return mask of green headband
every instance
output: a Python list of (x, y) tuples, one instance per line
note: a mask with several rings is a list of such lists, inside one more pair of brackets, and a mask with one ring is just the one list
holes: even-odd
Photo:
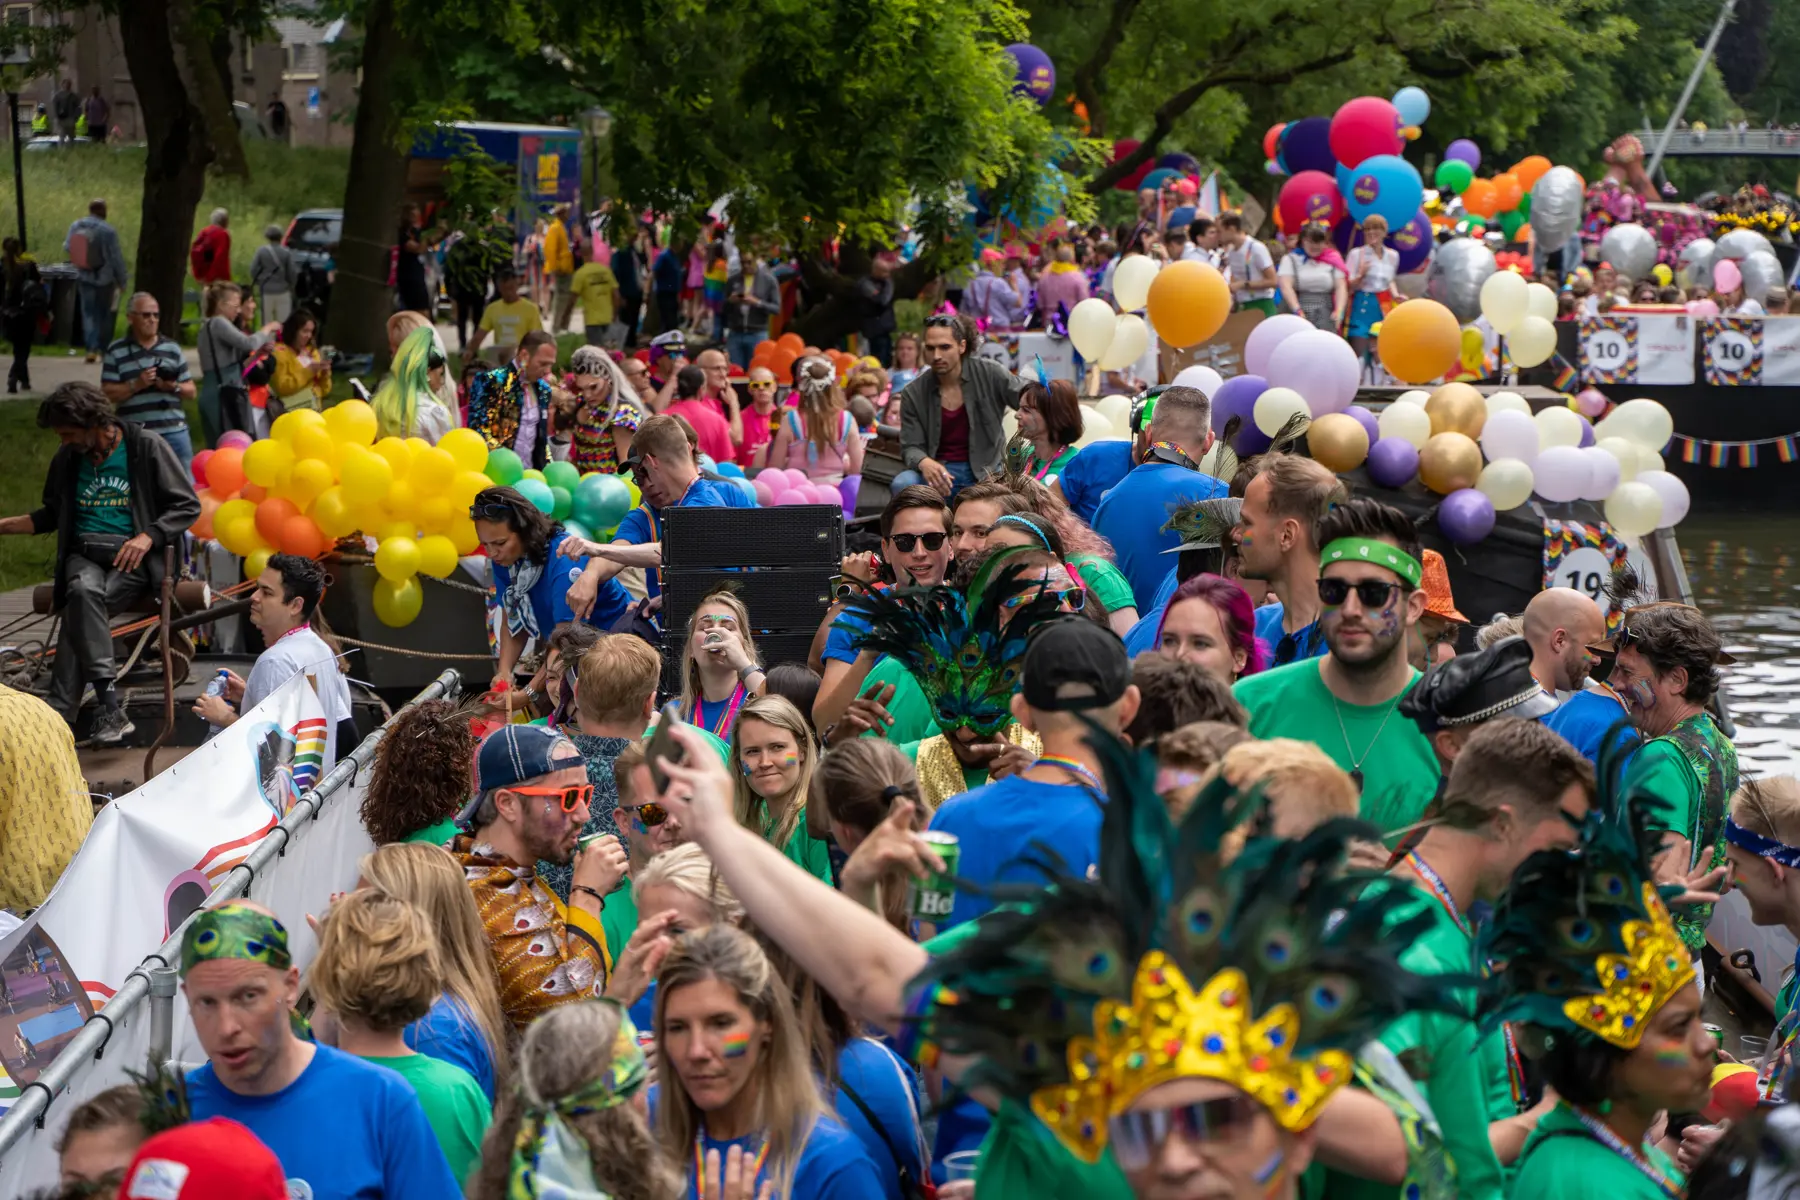
[(513, 1149), (506, 1200), (533, 1200), (550, 1195), (574, 1200), (607, 1200), (593, 1179), (591, 1153), (578, 1132), (566, 1122), (568, 1118), (617, 1107), (639, 1090), (649, 1077), (648, 1059), (638, 1039), (638, 1033), (622, 1005), (604, 997), (598, 1002), (612, 1005), (618, 1011), (619, 1025), (607, 1070), (575, 1091), (546, 1105), (527, 1097), (523, 1119)]
[(1332, 563), (1342, 561), (1362, 561), (1386, 568), (1397, 574), (1413, 588), (1418, 588), (1422, 581), (1423, 569), (1420, 562), (1404, 551), (1387, 542), (1356, 536), (1339, 538), (1326, 545), (1321, 552), (1321, 569)]
[(277, 919), (244, 903), (230, 902), (217, 907), (201, 910), (183, 936), (181, 956), (181, 974), (184, 979), (199, 962), (218, 960), (241, 960), (261, 963), (279, 970), (287, 970), (292, 964), (287, 931)]

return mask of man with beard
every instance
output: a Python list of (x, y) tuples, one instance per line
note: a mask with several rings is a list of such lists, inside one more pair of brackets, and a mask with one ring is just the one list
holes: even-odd
[(1542, 718), (1543, 724), (1569, 742), (1591, 762), (1597, 762), (1606, 734), (1628, 718), (1623, 701), (1612, 689), (1589, 678), (1597, 657), (1588, 648), (1605, 637), (1605, 620), (1599, 605), (1584, 592), (1568, 588), (1551, 588), (1534, 595), (1523, 613), (1523, 634), (1532, 651), (1531, 672), (1545, 692), (1567, 696), (1557, 708)]
[(1423, 614), (1421, 548), (1411, 520), (1399, 510), (1371, 499), (1355, 499), (1333, 509), (1318, 522), (1321, 569), (1316, 585), (1328, 654), (1245, 677), (1234, 690), (1250, 715), (1250, 732), (1258, 738), (1287, 737), (1314, 742), (1357, 781), (1362, 793), (1361, 816), (1397, 839), (1399, 832), (1417, 821), (1436, 792), (1440, 771), (1432, 746), (1412, 723), (1395, 711), (1420, 677), (1407, 660), (1407, 633)]
[[(541, 726), (507, 725), (484, 738), (477, 749), (471, 800), (458, 817), (458, 825), (471, 832), (454, 838), (449, 848), (465, 871), (493, 951), (503, 1009), (518, 1032), (548, 1008), (600, 995), (612, 965), (601, 918), (605, 899), (626, 869), (626, 853), (613, 838), (581, 851), (578, 846), (593, 791), (582, 755), (565, 736)], [(535, 872), (538, 860), (573, 864), (569, 904), (561, 903)]]

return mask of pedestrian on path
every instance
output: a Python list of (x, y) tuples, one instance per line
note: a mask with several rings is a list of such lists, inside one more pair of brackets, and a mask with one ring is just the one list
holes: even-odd
[(86, 362), (94, 363), (113, 339), (115, 299), (129, 277), (117, 232), (106, 220), (107, 206), (105, 199), (97, 198), (90, 202), (87, 215), (72, 223), (65, 239), (64, 251), (79, 273), (78, 290)]

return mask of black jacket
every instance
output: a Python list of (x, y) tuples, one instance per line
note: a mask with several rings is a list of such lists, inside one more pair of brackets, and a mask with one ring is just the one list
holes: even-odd
[[(163, 577), (163, 549), (189, 528), (200, 515), (201, 507), (190, 478), (168, 444), (157, 434), (147, 432), (129, 421), (121, 425), (131, 491), (130, 508), (134, 533), (148, 533), (152, 545), (144, 560), (154, 593)], [(42, 507), (30, 514), (34, 533), (58, 532), (53, 608), (61, 611), (66, 601), (65, 561), (73, 549), (76, 519), (76, 493), (82, 448), (64, 445), (52, 457), (45, 483)]]

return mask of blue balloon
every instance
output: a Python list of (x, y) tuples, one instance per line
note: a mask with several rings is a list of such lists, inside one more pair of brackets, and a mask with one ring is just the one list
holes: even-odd
[(1033, 98), (1041, 105), (1048, 103), (1055, 91), (1055, 69), (1049, 57), (1042, 49), (1028, 43), (1014, 43), (1004, 49), (1015, 61), (1015, 92)]
[(1166, 222), (1166, 229), (1179, 229), (1184, 230), (1196, 220), (1197, 210), (1192, 206), (1184, 205), (1173, 210), (1169, 215)]
[(744, 474), (742, 468), (734, 462), (728, 461), (718, 465), (716, 469), (717, 473), (731, 478), (743, 478)]
[(1334, 175), (1340, 196), (1347, 198), (1351, 191), (1355, 176), (1355, 170), (1353, 166), (1349, 166), (1340, 163), (1335, 166)]
[(1424, 90), (1416, 86), (1405, 86), (1395, 93), (1391, 102), (1405, 126), (1422, 126), (1428, 119), (1431, 109), (1430, 99)]
[(1421, 209), (1424, 197), (1423, 183), (1416, 168), (1402, 157), (1395, 155), (1379, 155), (1366, 160), (1355, 169), (1352, 187), (1344, 197), (1349, 214), (1360, 223), (1372, 215), (1380, 215), (1385, 219), (1390, 230), (1396, 230), (1409, 222)]
[(1434, 229), (1429, 217), (1421, 209), (1407, 224), (1390, 230), (1387, 243), (1395, 248), (1399, 257), (1397, 272), (1404, 274), (1414, 271), (1429, 259), (1434, 243)]
[(1147, 173), (1139, 184), (1139, 189), (1158, 189), (1167, 181), (1178, 177), (1178, 172), (1168, 168), (1157, 168)]
[(754, 506), (759, 503), (758, 497), (753, 482), (740, 474), (731, 477), (733, 484), (740, 489)]
[(1337, 163), (1329, 143), (1330, 117), (1308, 117), (1290, 124), (1282, 135), (1279, 160), (1288, 174), (1297, 174), (1306, 170), (1317, 170), (1329, 175), (1334, 174)]
[(717, 464), (713, 458), (705, 453), (698, 454), (696, 460), (698, 467), (704, 471), (712, 471), (716, 473), (718, 469)]

